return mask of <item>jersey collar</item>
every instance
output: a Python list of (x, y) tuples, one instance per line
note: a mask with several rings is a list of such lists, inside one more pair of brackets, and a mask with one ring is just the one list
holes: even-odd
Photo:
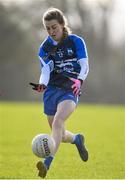
[(51, 36), (48, 36), (49, 39), (52, 44), (56, 46), (58, 43), (58, 42), (54, 40)]

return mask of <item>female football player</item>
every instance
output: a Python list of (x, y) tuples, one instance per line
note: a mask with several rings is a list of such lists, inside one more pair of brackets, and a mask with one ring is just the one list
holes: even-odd
[(45, 177), (55, 155), (61, 142), (72, 143), (70, 144), (75, 144), (78, 150), (80, 156), (83, 161), (88, 161), (88, 152), (84, 144), (85, 140), (83, 134), (75, 134), (65, 129), (65, 122), (68, 118), (74, 111), (77, 105), (80, 93), (82, 84), (83, 84), (88, 74), (89, 69), (88, 62), (88, 58), (86, 46), (84, 40), (80, 37), (76, 35), (71, 33), (70, 29), (68, 28), (67, 21), (63, 13), (58, 9), (54, 8), (50, 8), (44, 13), (43, 18), (43, 24), (48, 34), (48, 36), (41, 45), (39, 51), (39, 57), (41, 65), (41, 75), (39, 80), (39, 84), (35, 84), (31, 83), (34, 89), (40, 92), (44, 92), (43, 98), (44, 106), (44, 112), (47, 116), (48, 122), (52, 131), (52, 136), (55, 142), (55, 151), (53, 155), (45, 158), (44, 162), (40, 161), (37, 164), (38, 171), (38, 175), (43, 178)]

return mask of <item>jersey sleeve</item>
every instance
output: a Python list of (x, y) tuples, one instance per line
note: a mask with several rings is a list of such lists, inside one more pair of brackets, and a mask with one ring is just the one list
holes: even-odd
[(86, 45), (84, 40), (82, 40), (84, 39), (78, 36), (75, 36), (74, 39), (76, 50), (76, 54), (78, 62), (79, 63), (81, 68), (80, 72), (78, 76), (78, 80), (79, 79), (85, 80), (88, 74), (89, 70), (88, 55)]
[(88, 55), (86, 45), (84, 40), (80, 37), (76, 37), (74, 41), (75, 42), (76, 50), (77, 59), (79, 60), (82, 59), (88, 59)]
[(47, 86), (48, 83), (50, 78), (50, 73), (53, 69), (52, 68), (53, 64), (52, 60), (51, 60), (48, 58), (47, 57), (48, 54), (44, 52), (46, 51), (43, 50), (43, 48), (41, 44), (39, 51), (39, 53), (38, 54), (41, 66), (41, 74), (39, 80), (39, 84), (43, 84)]
[(46, 56), (49, 54), (44, 51), (42, 45), (39, 50), (38, 56), (39, 56), (41, 67), (48, 65), (49, 65), (50, 69), (50, 71), (53, 71), (54, 67), (54, 62), (50, 59), (48, 59), (50, 58)]

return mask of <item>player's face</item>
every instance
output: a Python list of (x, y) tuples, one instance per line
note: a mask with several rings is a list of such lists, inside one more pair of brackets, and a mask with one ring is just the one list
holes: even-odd
[(50, 37), (51, 36), (55, 41), (59, 42), (62, 38), (63, 34), (63, 25), (59, 24), (57, 20), (52, 20), (48, 21), (45, 21), (45, 27)]

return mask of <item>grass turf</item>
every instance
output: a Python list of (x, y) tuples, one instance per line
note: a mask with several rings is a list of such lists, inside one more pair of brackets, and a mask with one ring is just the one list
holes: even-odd
[[(67, 129), (75, 133), (83, 132), (86, 138), (86, 144), (88, 148), (89, 152), (89, 162), (82, 162), (74, 145), (62, 143), (49, 171), (46, 178), (57, 179), (125, 179), (125, 111), (125, 107), (123, 106), (90, 105), (79, 105), (74, 113), (68, 120), (66, 123)], [(29, 103), (1, 103), (0, 106), (0, 178), (8, 179), (7, 178), (13, 179), (16, 178), (26, 179), (39, 178), (37, 175), (37, 171), (35, 167), (36, 163), (39, 159), (32, 153), (31, 148), (31, 142), (33, 137), (37, 134), (42, 133), (46, 133), (50, 134), (50, 130), (45, 117), (43, 113), (43, 108), (41, 104)]]

